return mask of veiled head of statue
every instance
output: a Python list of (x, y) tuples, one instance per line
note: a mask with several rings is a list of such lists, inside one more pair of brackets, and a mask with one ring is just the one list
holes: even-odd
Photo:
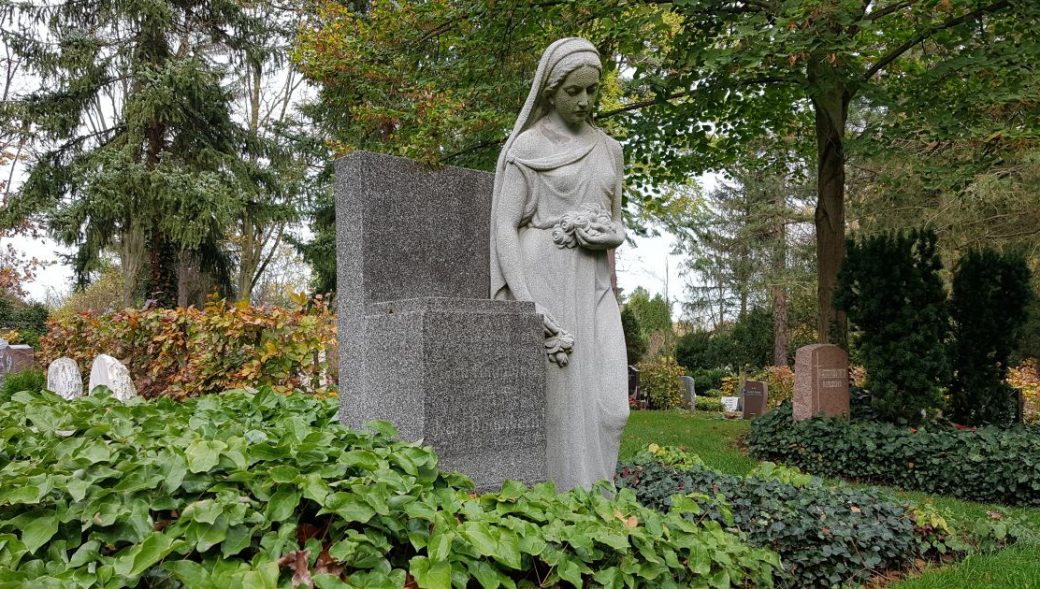
[(591, 43), (582, 39), (574, 39), (573, 46), (564, 45), (561, 50), (572, 49), (568, 52), (558, 51), (553, 56), (559, 55), (558, 59), (551, 65), (551, 69), (547, 72), (544, 93), (551, 93), (558, 89), (568, 75), (584, 66), (592, 68), (598, 73), (602, 71), (601, 59), (599, 53)]

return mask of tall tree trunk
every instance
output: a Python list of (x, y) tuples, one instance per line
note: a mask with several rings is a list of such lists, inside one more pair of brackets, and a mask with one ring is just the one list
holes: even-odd
[(120, 237), (118, 252), (123, 283), (123, 305), (132, 306), (139, 286), (144, 278), (143, 274), (148, 260), (145, 231), (138, 217), (131, 214), (128, 227), (123, 231)]
[(774, 345), (773, 356), (773, 364), (777, 366), (788, 366), (788, 360), (787, 348), (788, 344), (788, 298), (785, 280), (787, 269), (786, 225), (787, 221), (786, 196), (784, 190), (778, 190), (774, 202), (775, 211), (773, 232), (776, 240), (773, 251), (771, 296), (772, 300)]
[[(177, 251), (165, 233), (158, 226), (158, 221), (153, 219), (148, 232), (149, 266), (147, 289), (147, 297), (155, 300), (158, 305), (164, 307), (173, 307), (177, 302)], [(144, 161), (150, 171), (154, 171), (159, 162), (159, 155), (164, 148), (166, 128), (160, 123), (155, 123), (146, 128), (147, 148)]]
[(818, 163), (817, 205), (815, 211), (818, 287), (818, 340), (822, 343), (834, 343), (845, 347), (847, 328), (845, 314), (834, 309), (834, 298), (838, 277), (845, 255), (845, 225), (844, 208), (845, 178), (843, 141), (851, 93), (838, 81), (838, 76), (829, 66), (818, 64), (810, 69), (810, 83), (816, 90), (812, 98), (815, 114)]

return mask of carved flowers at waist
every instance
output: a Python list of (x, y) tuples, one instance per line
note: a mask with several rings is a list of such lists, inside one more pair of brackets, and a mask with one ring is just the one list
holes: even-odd
[(561, 248), (576, 248), (579, 244), (575, 231), (580, 228), (589, 233), (595, 234), (596, 230), (591, 228), (593, 224), (612, 224), (612, 219), (609, 211), (599, 203), (584, 203), (581, 209), (565, 213), (552, 228), (552, 237), (554, 244)]

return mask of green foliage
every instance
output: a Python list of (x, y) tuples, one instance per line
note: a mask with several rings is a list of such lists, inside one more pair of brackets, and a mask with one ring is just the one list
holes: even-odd
[(625, 309), (629, 309), (635, 318), (643, 336), (647, 337), (656, 332), (672, 332), (672, 323), (669, 305), (660, 294), (656, 294), (652, 299), (644, 288), (638, 286), (627, 298), (624, 305)]
[(323, 297), (298, 297), (291, 308), (253, 307), (244, 302), (230, 304), (224, 300), (210, 301), (202, 310), (193, 307), (170, 309), (126, 309), (107, 313), (87, 312), (56, 318), (41, 343), (40, 358), (47, 363), (61, 356), (72, 357), (85, 372), (98, 353), (106, 353), (121, 359), (127, 367), (139, 393), (146, 397), (164, 396), (178, 398), (214, 393), (233, 388), (269, 386), (282, 393), (301, 391), (322, 396), (334, 395), (336, 328), (334, 315)]
[[(698, 395), (704, 394), (708, 396), (721, 396), (718, 394), (712, 394), (711, 391), (721, 389), (724, 378), (734, 376), (730, 371), (723, 369), (694, 369), (689, 373), (695, 382)], [(679, 363), (689, 368), (679, 359)]]
[[(693, 375), (697, 383), (697, 391), (704, 390), (711, 388), (717, 388), (721, 381), (721, 377), (714, 374), (726, 374), (730, 372), (723, 367), (733, 366), (732, 359), (736, 349), (736, 345), (731, 335), (724, 331), (691, 331), (680, 337), (677, 343), (675, 355), (677, 362)], [(702, 373), (704, 382), (698, 380), (697, 373)]]
[(762, 467), (747, 477), (725, 475), (697, 465), (682, 469), (659, 462), (644, 461), (619, 465), (615, 480), (619, 487), (634, 489), (638, 500), (645, 505), (668, 511), (695, 501), (705, 509), (704, 514), (693, 514), (741, 530), (752, 545), (771, 548), (780, 554), (785, 569), (776, 572), (778, 586), (829, 587), (863, 582), (879, 572), (904, 569), (916, 558), (933, 558), (937, 552), (949, 552), (959, 545), (950, 533), (928, 529), (933, 544), (922, 550), (923, 529), (916, 527), (911, 512), (881, 491), (826, 487), (820, 480), (780, 467)]
[[(722, 370), (726, 369), (741, 370), (758, 370), (773, 363), (773, 315), (769, 309), (762, 307), (755, 307), (740, 317), (731, 328), (712, 331), (692, 331), (679, 338), (675, 354), (677, 361), (691, 373), (706, 370)], [(718, 388), (714, 383), (708, 383), (707, 388)], [(699, 382), (697, 390), (702, 390)]]
[(955, 327), (951, 358), (955, 371), (950, 393), (950, 418), (957, 422), (968, 425), (1007, 424), (1015, 420), (1017, 409), (1015, 390), (1006, 382), (1011, 354), (1024, 327), (1028, 306), (1033, 295), (1029, 270), (1023, 257), (1013, 254), (1002, 254), (989, 249), (971, 251), (959, 260), (954, 278), (950, 307)]
[(369, 432), (359, 433), (336, 424), (337, 405), (300, 395), (286, 397), (263, 389), (257, 394), (235, 391), (180, 403), (166, 399), (125, 405), (103, 394), (66, 402), (50, 394), (19, 393), (0, 407), (0, 582), (14, 586), (61, 587), (290, 587), (310, 578), (317, 587), (403, 587), (410, 576), (419, 588), (548, 586), (613, 587), (768, 586), (779, 562), (773, 553), (748, 547), (715, 523), (685, 520), (683, 508), (666, 515), (639, 505), (630, 490), (607, 500), (603, 487), (557, 495), (550, 483), (529, 488), (508, 481), (499, 492), (477, 495), (466, 477), (440, 472), (432, 450), (396, 440), (392, 425), (374, 421)]
[(46, 324), (49, 314), (47, 307), (40, 303), (26, 303), (6, 293), (0, 293), (0, 338), (6, 332), (12, 331), (17, 333), (19, 341), (10, 343), (28, 344), (34, 347), (38, 346), (40, 336), (46, 333)]
[(883, 419), (896, 422), (920, 423), (925, 412), (934, 412), (941, 408), (943, 388), (950, 382), (946, 343), (950, 327), (944, 287), (940, 275), (942, 265), (937, 252), (935, 232), (915, 230), (907, 233), (884, 234), (848, 242), (848, 256), (840, 276), (836, 305), (845, 312), (858, 331), (857, 345), (868, 375), (865, 388), (871, 392), (873, 407)]
[(658, 357), (642, 361), (637, 367), (640, 371), (640, 387), (647, 397), (649, 409), (670, 409), (679, 408), (684, 405), (685, 388), (680, 378), (686, 374), (683, 368), (676, 363), (673, 357), (665, 356), (658, 356)]
[(36, 392), (44, 390), (46, 383), (46, 377), (43, 371), (38, 369), (30, 369), (8, 374), (3, 376), (3, 385), (0, 389), (0, 399), (4, 400), (8, 399), (15, 393), (23, 391)]
[(629, 307), (625, 306), (621, 311), (621, 321), (626, 344), (627, 362), (630, 366), (638, 363), (646, 352), (647, 346), (646, 338), (642, 333), (638, 319), (635, 314)]
[(698, 395), (696, 401), (696, 408), (698, 411), (717, 412), (721, 413), (723, 410), (721, 399), (717, 397), (711, 397)]
[(753, 421), (747, 441), (749, 449), (754, 456), (795, 466), (818, 476), (839, 477), (979, 501), (1018, 505), (1040, 505), (1040, 440), (1035, 429), (1016, 428), (1011, 430), (989, 427), (967, 432), (938, 426), (916, 429), (883, 423), (853, 422), (844, 419), (818, 417), (794, 423), (789, 403)]

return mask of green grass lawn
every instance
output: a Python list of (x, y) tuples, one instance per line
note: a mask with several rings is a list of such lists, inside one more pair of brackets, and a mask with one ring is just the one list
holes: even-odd
[(708, 467), (721, 472), (740, 475), (747, 474), (758, 461), (748, 457), (737, 445), (739, 438), (748, 431), (749, 422), (738, 420), (727, 420), (716, 414), (699, 412), (694, 414), (684, 411), (633, 411), (622, 437), (620, 457), (623, 461), (651, 443), (663, 445), (682, 447), (699, 455)]
[[(748, 431), (749, 421), (727, 420), (713, 413), (674, 411), (633, 411), (623, 435), (620, 456), (623, 461), (650, 443), (682, 447), (699, 455), (707, 466), (724, 473), (744, 475), (754, 467), (757, 461), (747, 456), (740, 446), (740, 437)], [(1021, 543), (993, 554), (977, 554), (951, 565), (927, 570), (923, 574), (886, 586), (892, 589), (986, 589), (993, 588), (1040, 589), (1040, 544)], [(917, 503), (930, 503), (945, 514), (952, 525), (960, 529), (970, 529), (975, 521), (989, 517), (988, 512), (998, 512), (1021, 519), (1040, 536), (1040, 508), (1014, 507), (966, 501), (950, 497), (887, 488), (892, 494)]]

